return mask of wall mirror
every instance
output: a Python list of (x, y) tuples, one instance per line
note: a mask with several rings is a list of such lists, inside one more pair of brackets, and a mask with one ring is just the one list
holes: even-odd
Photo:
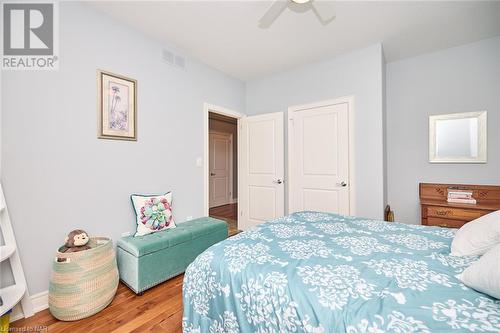
[(429, 161), (432, 163), (487, 163), (487, 111), (461, 113), (429, 116)]

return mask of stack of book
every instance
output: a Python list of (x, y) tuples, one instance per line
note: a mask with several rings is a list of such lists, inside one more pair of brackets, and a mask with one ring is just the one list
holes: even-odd
[(469, 190), (449, 189), (448, 191), (447, 202), (454, 203), (477, 204), (476, 199), (472, 198), (473, 192)]

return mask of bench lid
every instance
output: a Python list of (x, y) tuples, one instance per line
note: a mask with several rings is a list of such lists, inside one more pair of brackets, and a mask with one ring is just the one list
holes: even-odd
[(177, 224), (175, 228), (171, 228), (166, 230), (138, 237), (130, 236), (124, 237), (118, 240), (117, 246), (137, 257), (156, 252), (186, 242), (196, 239), (205, 235), (225, 229), (227, 231), (228, 227), (227, 222), (209, 217), (201, 218)]

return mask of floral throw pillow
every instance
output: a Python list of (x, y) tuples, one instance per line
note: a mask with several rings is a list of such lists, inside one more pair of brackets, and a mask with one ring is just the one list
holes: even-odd
[(175, 227), (172, 211), (172, 192), (169, 192), (163, 195), (131, 195), (132, 203), (136, 214), (137, 222), (137, 230), (134, 236), (141, 236)]

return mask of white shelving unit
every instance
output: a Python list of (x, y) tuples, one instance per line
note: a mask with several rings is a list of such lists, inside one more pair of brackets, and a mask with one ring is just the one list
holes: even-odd
[(4, 314), (11, 309), (18, 303), (21, 302), (24, 317), (31, 317), (34, 313), (33, 306), (28, 294), (26, 280), (17, 249), (17, 245), (7, 208), (2, 186), (0, 185), (0, 231), (6, 244), (0, 247), (0, 263), (9, 259), (15, 283), (14, 284), (0, 289), (0, 296), (3, 302), (0, 308), (0, 316)]
[(3, 305), (0, 308), (0, 312), (2, 315), (12, 308), (22, 299), (26, 291), (26, 286), (22, 285), (15, 284), (1, 289)]
[(2, 262), (7, 259), (15, 252), (15, 248), (14, 246), (4, 245), (2, 246), (0, 246), (0, 262)]

